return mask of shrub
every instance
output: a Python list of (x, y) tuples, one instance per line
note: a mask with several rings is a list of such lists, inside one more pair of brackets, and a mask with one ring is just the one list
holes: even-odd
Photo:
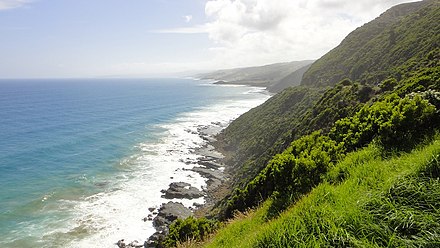
[(169, 233), (164, 242), (165, 247), (174, 247), (179, 243), (184, 242), (188, 240), (192, 240), (201, 241), (207, 234), (211, 233), (218, 228), (218, 222), (213, 220), (209, 220), (205, 218), (198, 219), (191, 216), (183, 220), (182, 219), (178, 219), (171, 224), (169, 229)]

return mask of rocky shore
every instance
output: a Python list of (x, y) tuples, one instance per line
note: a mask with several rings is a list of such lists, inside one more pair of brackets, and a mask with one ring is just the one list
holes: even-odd
[[(128, 242), (122, 239), (115, 244), (120, 248), (141, 247), (151, 248), (159, 246), (160, 241), (163, 240), (169, 231), (169, 225), (178, 218), (183, 219), (193, 215), (196, 210), (203, 206), (205, 207), (214, 204), (214, 199), (213, 194), (220, 185), (228, 178), (224, 171), (224, 165), (220, 162), (224, 157), (221, 153), (217, 152), (212, 144), (215, 140), (215, 135), (219, 133), (224, 127), (219, 123), (214, 122), (207, 126), (201, 126), (197, 128), (197, 133), (202, 139), (206, 141), (205, 145), (195, 150), (194, 153), (198, 155), (197, 161), (181, 161), (195, 166), (190, 170), (199, 174), (203, 177), (207, 179), (206, 184), (201, 190), (186, 182), (172, 182), (167, 189), (161, 190), (163, 198), (171, 200), (161, 205), (158, 209), (152, 207), (148, 208), (148, 214), (141, 221), (151, 221), (157, 231), (142, 244), (137, 241)], [(206, 200), (204, 204), (195, 204), (187, 208), (181, 202), (182, 199), (196, 199), (202, 197)]]

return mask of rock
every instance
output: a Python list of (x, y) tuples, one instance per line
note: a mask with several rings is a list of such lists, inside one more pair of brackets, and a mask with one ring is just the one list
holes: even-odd
[(193, 206), (196, 208), (202, 207), (204, 204), (197, 203), (193, 203)]
[(223, 172), (219, 170), (212, 170), (207, 168), (199, 167), (195, 167), (191, 170), (198, 173), (204, 177), (205, 177), (209, 179), (216, 179), (222, 181), (225, 179), (224, 176)]
[(160, 242), (164, 240), (169, 231), (169, 226), (172, 222), (178, 218), (184, 219), (192, 215), (192, 212), (181, 203), (176, 203), (171, 201), (164, 204), (159, 208), (159, 212), (157, 216), (153, 220), (153, 224), (157, 231), (144, 243), (144, 247), (159, 247)]
[(214, 160), (223, 159), (224, 157), (224, 155), (217, 151), (215, 149), (212, 145), (206, 145), (206, 146), (199, 148), (198, 148), (195, 152), (203, 158), (198, 159), (201, 160), (205, 161), (209, 160)]
[(140, 243), (136, 240), (132, 241), (128, 246), (128, 247), (139, 248), (143, 247), (145, 245), (141, 244), (143, 245), (139, 244)]
[(156, 208), (154, 207), (150, 207), (148, 208), (149, 212), (153, 212)]
[(155, 232), (148, 240), (144, 242), (144, 247), (147, 248), (157, 248), (159, 243), (164, 240), (165, 236), (162, 234), (158, 232)]
[(213, 161), (203, 161), (203, 160), (198, 163), (201, 165), (203, 165), (210, 169), (218, 169), (224, 166), (223, 164), (217, 163)]
[(192, 215), (192, 212), (181, 203), (177, 203), (173, 202), (170, 201), (170, 202), (163, 204), (159, 210), (159, 212), (157, 216), (153, 219), (153, 224), (156, 228), (162, 226), (167, 226), (171, 224), (172, 222), (178, 218), (184, 219)]
[(203, 192), (187, 183), (181, 182), (174, 182), (169, 185), (169, 189), (161, 192), (164, 193), (163, 197), (167, 199), (171, 199), (175, 198), (182, 199), (193, 199), (202, 197), (204, 194)]
[(144, 244), (141, 244), (136, 240), (133, 241), (127, 245), (126, 243), (125, 245), (125, 241), (126, 240), (122, 239), (120, 240), (115, 244), (120, 248), (140, 248), (144, 247), (145, 242)]
[(120, 240), (115, 244), (120, 248), (126, 248), (126, 245), (124, 239), (120, 239), (122, 240)]
[(142, 220), (145, 222), (148, 221), (152, 221), (153, 220), (153, 216), (154, 215), (150, 214), (148, 216), (143, 218)]

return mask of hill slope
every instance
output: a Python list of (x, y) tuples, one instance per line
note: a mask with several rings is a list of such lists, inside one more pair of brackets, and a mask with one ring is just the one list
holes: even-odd
[[(315, 62), (306, 73), (311, 76), (304, 75), (303, 82), (303, 87), (285, 90), (260, 106), (239, 117), (219, 136), (220, 146), (225, 152), (230, 151), (229, 156), (230, 160), (225, 162), (245, 175), (234, 181), (247, 181), (247, 178), (255, 176), (252, 172), (261, 170), (272, 156), (286, 148), (289, 143), (301, 136), (320, 129), (328, 130), (336, 120), (352, 114), (371, 98), (375, 98), (396, 86), (398, 82), (402, 82), (427, 68), (431, 68), (415, 78), (426, 76), (431, 78), (428, 83), (435, 79), (440, 59), (439, 37), (440, 32), (435, 32), (440, 26), (440, 20), (439, 1), (426, 1), (395, 6), (373, 21), (355, 30), (336, 48)], [(418, 34), (424, 45), (416, 46), (407, 46), (408, 38), (397, 39), (394, 46), (406, 50), (404, 57), (394, 57), (380, 56), (383, 61), (388, 60), (386, 75), (381, 67), (374, 66), (366, 67), (361, 71), (363, 75), (369, 75), (367, 81), (358, 83), (354, 80), (334, 81), (350, 77), (350, 72), (344, 74), (337, 69), (333, 70), (330, 66), (339, 64), (334, 60), (328, 60), (338, 53), (338, 61), (350, 61), (350, 64), (366, 64), (372, 53), (369, 51), (379, 51), (386, 50), (381, 42), (368, 42), (368, 40), (375, 41), (382, 38), (385, 31), (391, 29), (399, 30), (400, 35)], [(380, 75), (390, 78), (382, 84), (370, 75)], [(313, 87), (322, 85), (321, 81), (336, 86), (328, 90), (322, 87)], [(317, 75), (321, 78), (316, 83), (307, 83)], [(319, 65), (329, 65), (319, 70)], [(353, 56), (353, 50), (358, 52)]]
[[(391, 76), (399, 80), (403, 77), (405, 73), (429, 63), (434, 59), (439, 59), (440, 33), (440, 13), (438, 9), (440, 2), (436, 0), (401, 4), (390, 9), (377, 18), (352, 32), (335, 48), (314, 63), (303, 76), (302, 85), (315, 86), (331, 86), (345, 78), (364, 83), (375, 84)], [(434, 52), (431, 58), (426, 57), (429, 52)]]
[[(440, 139), (436, 138), (434, 142), (421, 149), (416, 149), (410, 153), (383, 158), (382, 150), (374, 145), (350, 154), (346, 158), (331, 169), (325, 177), (325, 181), (277, 217), (271, 219), (274, 200), (269, 200), (256, 210), (235, 217), (226, 227), (219, 230), (216, 235), (202, 245), (198, 244), (193, 247), (357, 247), (438, 247), (440, 243), (440, 178)], [(339, 176), (341, 172), (347, 175), (342, 181)]]
[[(300, 86), (286, 89), (258, 107), (241, 116), (219, 135), (218, 147), (227, 153), (228, 169), (233, 177), (230, 182), (232, 192), (219, 202), (213, 212), (221, 221), (236, 216), (236, 211), (242, 212), (261, 206), (247, 215), (239, 214), (237, 220), (223, 228), (206, 245), (216, 247), (323, 247), (344, 246), (357, 247), (379, 247), (383, 246), (402, 247), (438, 247), (440, 238), (439, 190), (440, 160), (440, 64), (437, 28), (440, 22), (440, 1), (426, 1), (393, 7), (383, 15), (381, 23), (376, 20), (356, 30), (347, 38), (350, 46), (342, 45), (314, 63), (307, 73), (320, 76)], [(206, 233), (206, 221), (190, 220), (183, 225), (171, 227), (175, 240), (201, 239), (200, 233)], [(323, 73), (316, 71), (316, 65), (326, 65), (336, 50), (340, 54), (345, 54), (352, 65), (366, 64), (355, 72), (360, 76), (351, 81), (352, 67), (343, 57), (339, 58), (350, 69), (344, 72), (322, 66)], [(397, 30), (406, 36), (398, 39), (389, 52), (381, 43), (384, 33), (377, 28), (378, 23), (383, 30)], [(367, 42), (360, 42), (357, 50), (354, 36), (368, 37)], [(422, 40), (409, 44), (414, 34)], [(377, 51), (385, 52), (385, 57), (377, 56)], [(378, 63), (368, 60), (373, 57), (378, 59)]]

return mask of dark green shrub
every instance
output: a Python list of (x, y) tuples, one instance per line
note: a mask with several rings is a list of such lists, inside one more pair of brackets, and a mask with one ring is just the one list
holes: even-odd
[(200, 241), (204, 239), (204, 237), (218, 228), (218, 222), (213, 220), (209, 220), (205, 218), (198, 219), (193, 217), (189, 217), (185, 220), (179, 219), (170, 224), (169, 233), (166, 238), (164, 244), (167, 247), (174, 247), (179, 243), (184, 242), (188, 240), (193, 240)]

